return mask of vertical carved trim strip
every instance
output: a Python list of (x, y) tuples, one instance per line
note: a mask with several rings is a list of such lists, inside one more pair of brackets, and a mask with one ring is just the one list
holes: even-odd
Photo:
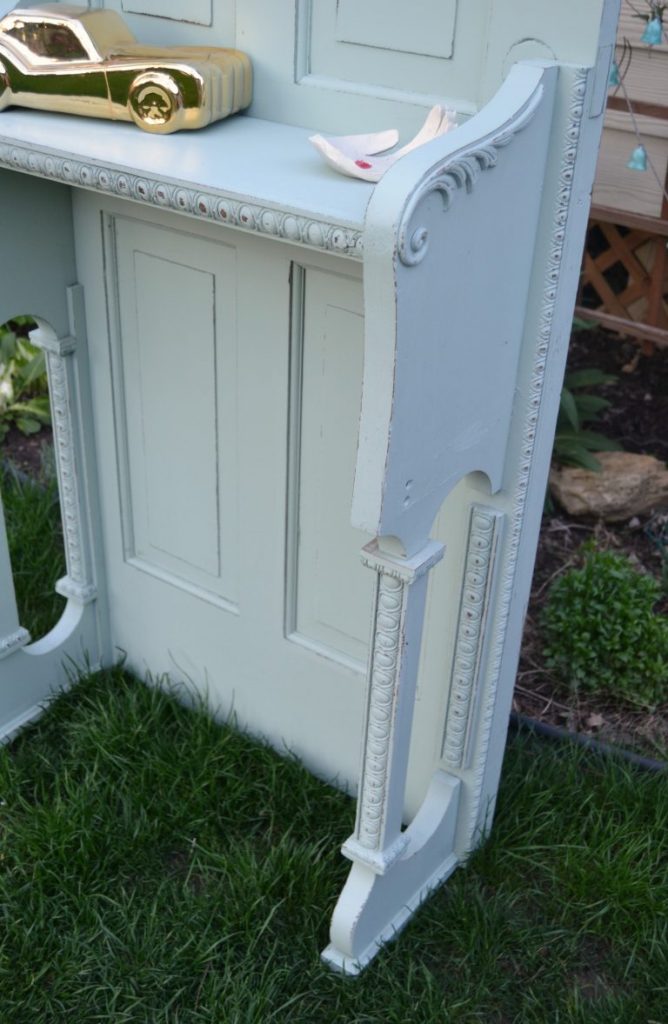
[(379, 573), (377, 586), (375, 630), (370, 681), (367, 736), (358, 812), (357, 839), (364, 848), (376, 850), (380, 845), (386, 792), (395, 695), (400, 656), (402, 616), (405, 584), (393, 575)]
[(64, 356), (48, 351), (47, 358), (54, 436), (59, 480), (68, 577), (74, 583), (81, 585), (86, 582), (85, 558), (83, 548), (78, 482), (76, 470), (70, 404), (70, 395)]
[(45, 351), (48, 375), (55, 454), (57, 467), (67, 572), (67, 576), (56, 583), (56, 589), (62, 596), (88, 603), (96, 597), (96, 590), (90, 579), (85, 547), (81, 500), (73, 419), (73, 400), (68, 362), (73, 356), (77, 343), (74, 337), (56, 339), (44, 330), (31, 331), (31, 341)]
[(442, 755), (447, 768), (460, 769), (467, 764), (466, 748), (471, 726), (479, 680), (485, 633), (485, 621), (501, 522), (504, 517), (501, 513), (481, 505), (472, 505), (465, 568), (444, 737)]
[(413, 585), (441, 560), (445, 549), (440, 543), (431, 541), (415, 556), (404, 558), (387, 555), (374, 540), (362, 550), (362, 563), (377, 573), (370, 663), (368, 673), (364, 744), (355, 831), (343, 848), (344, 854), (354, 860), (366, 863), (382, 874), (401, 852), (407, 841), (396, 820), (397, 809), (405, 784), (407, 746), (401, 730), (412, 715), (412, 694), (415, 681), (411, 672), (403, 679), (405, 627)]
[(528, 403), (525, 412), (520, 461), (512, 496), (511, 536), (501, 586), (501, 598), (492, 649), (491, 666), (482, 715), (480, 746), (478, 753), (465, 848), (469, 851), (474, 845), (479, 822), (485, 767), (489, 748), (494, 710), (502, 662), (519, 549), (525, 514), (527, 492), (535, 445), (537, 426), (541, 407), (547, 356), (552, 332), (558, 285), (577, 154), (589, 71), (580, 67), (575, 73), (570, 99), (570, 108), (564, 139), (558, 186), (540, 316), (537, 343), (534, 353)]

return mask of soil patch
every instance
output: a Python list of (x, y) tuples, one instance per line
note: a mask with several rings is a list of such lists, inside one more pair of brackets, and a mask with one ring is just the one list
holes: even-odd
[(47, 473), (52, 463), (52, 431), (50, 427), (43, 427), (37, 434), (25, 435), (15, 428), (11, 428), (0, 446), (0, 459), (9, 462), (20, 471), (34, 478), (39, 477), (46, 469)]
[[(650, 712), (603, 697), (571, 694), (544, 669), (540, 617), (551, 583), (567, 569), (578, 563), (580, 546), (592, 538), (598, 548), (613, 550), (627, 557), (639, 571), (661, 578), (663, 562), (662, 545), (668, 544), (668, 509), (656, 509), (653, 515), (615, 524), (572, 518), (556, 505), (543, 519), (513, 705), (515, 710), (530, 717), (665, 759), (668, 752), (668, 705)], [(572, 337), (567, 370), (596, 368), (617, 376), (617, 381), (597, 390), (613, 403), (594, 428), (619, 442), (627, 451), (649, 454), (668, 462), (668, 351), (657, 351), (651, 356), (640, 355), (637, 346), (603, 330), (581, 331)], [(668, 595), (665, 591), (656, 613), (668, 614)]]

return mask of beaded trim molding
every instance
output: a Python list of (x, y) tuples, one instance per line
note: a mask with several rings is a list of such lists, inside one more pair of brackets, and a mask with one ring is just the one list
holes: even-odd
[(141, 176), (88, 162), (53, 155), (25, 146), (0, 141), (0, 166), (67, 184), (200, 218), (252, 233), (273, 237), (296, 244), (362, 260), (362, 232), (349, 227), (239, 200), (219, 192), (186, 188), (153, 177)]

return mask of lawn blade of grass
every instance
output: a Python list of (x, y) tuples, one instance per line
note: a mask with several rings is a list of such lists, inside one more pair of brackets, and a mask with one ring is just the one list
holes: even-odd
[(53, 703), (46, 715), (0, 753), (0, 900), (4, 918), (0, 942), (0, 1020), (5, 1024), (108, 1021), (156, 1024), (371, 1022), (386, 1024), (458, 1022), (638, 1022), (665, 1019), (667, 962), (665, 914), (668, 801), (664, 779), (569, 748), (518, 735), (509, 745), (495, 825), (488, 843), (428, 901), (398, 939), (354, 982), (330, 974), (319, 961), (330, 915), (347, 870), (338, 848), (352, 828), (353, 801), (277, 753), (181, 702), (163, 686), (146, 687), (118, 668), (81, 680)]

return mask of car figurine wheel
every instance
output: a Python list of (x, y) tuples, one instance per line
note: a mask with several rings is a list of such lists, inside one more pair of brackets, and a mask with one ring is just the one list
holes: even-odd
[(128, 95), (128, 108), (132, 118), (139, 127), (149, 132), (162, 133), (174, 132), (179, 128), (183, 106), (181, 93), (177, 84), (170, 75), (159, 72), (148, 72), (140, 75), (133, 82)]

